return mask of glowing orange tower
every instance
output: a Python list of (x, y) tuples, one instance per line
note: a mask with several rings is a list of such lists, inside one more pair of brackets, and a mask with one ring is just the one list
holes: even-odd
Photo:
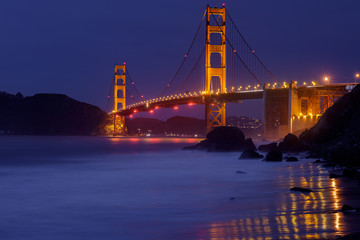
[[(225, 7), (219, 8), (211, 8), (207, 5), (207, 16), (206, 39), (205, 71), (205, 114), (207, 129), (207, 133), (213, 128), (219, 126), (226, 126), (225, 112), (226, 106), (225, 101), (221, 101), (211, 98), (211, 91), (217, 91), (214, 89), (212, 89), (212, 81), (218, 79), (220, 83), (220, 93), (226, 93), (226, 48), (225, 25)], [(211, 58), (217, 54), (221, 55), (220, 56), (220, 61), (221, 59), (220, 67), (213, 67), (211, 64)], [(220, 44), (215, 42), (213, 44), (213, 39), (216, 39), (214, 35), (220, 35), (221, 42)]]
[[(125, 124), (125, 117), (120, 115), (116, 114), (119, 110), (123, 109), (125, 109), (126, 105), (126, 68), (125, 64), (123, 65), (115, 65), (114, 76), (114, 135), (126, 135), (127, 130)], [(119, 103), (122, 105), (120, 109), (118, 108)], [(122, 95), (119, 95), (119, 91), (121, 91)]]

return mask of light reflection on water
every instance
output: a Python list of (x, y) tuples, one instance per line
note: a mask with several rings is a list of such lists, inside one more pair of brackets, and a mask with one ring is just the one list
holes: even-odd
[(344, 202), (338, 194), (339, 190), (337, 184), (338, 179), (329, 179), (327, 174), (318, 174), (319, 170), (317, 165), (310, 165), (308, 173), (303, 172), (304, 176), (295, 176), (290, 168), (290, 174), (288, 179), (285, 175), (278, 176), (277, 180), (287, 184), (289, 188), (296, 186), (300, 187), (313, 189), (315, 191), (308, 194), (304, 194), (297, 192), (291, 192), (283, 195), (277, 206), (275, 215), (269, 208), (268, 212), (263, 212), (243, 218), (228, 220), (230, 221), (217, 221), (210, 224), (208, 231), (208, 235), (204, 239), (228, 239), (239, 240), (252, 239), (256, 240), (279, 239), (325, 239), (334, 238), (348, 233), (344, 222), (344, 214), (338, 211), (341, 207), (340, 202)]
[(120, 142), (127, 143), (139, 143), (141, 142), (154, 144), (165, 143), (185, 143), (194, 144), (198, 143), (201, 139), (197, 138), (173, 138), (153, 137), (142, 137), (144, 138), (136, 137), (109, 137), (110, 142), (117, 143), (122, 143)]
[[(237, 160), (239, 153), (210, 153), (194, 151), (180, 151), (182, 147), (197, 143), (200, 139), (170, 138), (94, 137), (64, 137), (0, 136), (1, 168), (0, 177), (4, 184), (0, 184), (0, 224), (5, 231), (0, 231), (0, 239), (53, 239), (53, 233), (57, 231), (58, 239), (124, 239), (128, 240), (149, 239), (195, 240), (202, 239), (327, 239), (357, 231), (360, 214), (346, 215), (338, 211), (344, 203), (357, 207), (360, 203), (352, 193), (349, 203), (348, 195), (344, 194), (344, 179), (329, 179), (326, 171), (319, 166), (303, 159), (294, 163), (270, 163), (254, 160)], [(306, 194), (288, 191), (294, 186), (313, 189), (314, 193)], [(359, 189), (355, 182), (349, 189)], [(234, 174), (240, 169), (245, 174)], [(232, 196), (236, 200), (228, 200)]]

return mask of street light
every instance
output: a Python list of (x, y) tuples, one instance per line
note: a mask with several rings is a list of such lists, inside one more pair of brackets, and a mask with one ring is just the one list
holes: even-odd
[(325, 83), (326, 82), (328, 82), (328, 84), (330, 84), (329, 79), (326, 75), (324, 78)]
[(355, 76), (355, 83), (357, 83), (357, 79), (359, 79), (360, 75), (359, 73), (356, 73)]

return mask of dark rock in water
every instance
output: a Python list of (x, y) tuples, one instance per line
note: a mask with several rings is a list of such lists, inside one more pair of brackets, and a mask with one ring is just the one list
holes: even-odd
[(261, 155), (255, 151), (250, 149), (247, 150), (246, 150), (240, 155), (239, 159), (259, 159), (264, 157), (265, 156)]
[(345, 204), (344, 204), (342, 208), (341, 209), (342, 212), (355, 212), (358, 210), (354, 208), (349, 205)]
[(235, 200), (237, 198), (233, 197), (230, 197), (229, 200)]
[(236, 174), (246, 174), (246, 172), (238, 170), (237, 172), (236, 170)]
[(226, 127), (222, 126), (214, 129), (208, 133), (206, 137), (210, 142), (218, 144), (226, 144), (231, 145), (235, 143), (244, 143), (245, 139), (245, 137), (243, 133), (239, 128), (233, 127)]
[(262, 152), (266, 152), (275, 151), (277, 150), (277, 143), (275, 142), (271, 143), (262, 145), (259, 146), (258, 150)]
[(319, 159), (316, 159), (318, 160), (314, 161), (314, 163), (323, 163), (325, 162)]
[(244, 149), (252, 150), (256, 151), (257, 149), (251, 138), (247, 138), (246, 140), (245, 138), (245, 142), (243, 146)]
[(279, 143), (278, 149), (283, 152), (300, 152), (306, 150), (305, 146), (302, 144), (296, 135), (289, 133), (290, 134), (286, 135), (282, 142)]
[(288, 157), (286, 160), (286, 162), (295, 162), (299, 161), (298, 158), (294, 157)]
[(218, 152), (237, 151), (241, 151), (246, 150), (250, 143), (251, 139), (246, 142), (245, 137), (243, 133), (239, 128), (233, 127), (225, 127), (217, 127), (207, 134), (206, 139), (202, 141), (197, 145), (183, 148), (185, 150), (190, 150), (194, 149), (199, 150), (205, 150), (211, 152)]
[(271, 151), (268, 153), (267, 154), (264, 160), (267, 161), (280, 161), (281, 163), (282, 159), (282, 152), (278, 151)]
[(305, 188), (298, 187), (294, 187), (289, 190), (291, 191), (296, 191), (304, 193), (308, 193), (313, 192), (312, 190)]

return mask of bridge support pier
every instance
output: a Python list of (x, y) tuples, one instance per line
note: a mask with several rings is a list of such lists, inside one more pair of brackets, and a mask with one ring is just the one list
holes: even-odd
[(226, 103), (222, 101), (220, 102), (215, 101), (209, 97), (205, 97), (205, 111), (206, 129), (206, 133), (210, 132), (213, 128), (220, 126), (225, 126), (226, 124)]
[[(205, 57), (205, 94), (211, 94), (212, 91), (216, 91), (216, 89), (212, 89), (212, 80), (219, 79), (220, 87), (220, 93), (226, 93), (226, 56), (225, 15), (225, 7), (219, 8), (210, 8), (208, 5), (206, 18), (207, 20), (206, 32)], [(226, 120), (225, 111), (226, 105), (224, 101), (220, 102), (214, 99), (209, 96), (205, 95), (205, 111), (206, 127), (207, 133), (215, 127), (222, 126), (226, 126)], [(214, 65), (213, 67), (211, 60), (212, 56), (216, 56), (216, 53), (220, 55), (220, 63), (218, 66)], [(221, 35), (221, 44), (213, 44), (210, 39), (216, 35)], [(211, 20), (215, 20), (215, 23), (210, 24)]]
[(271, 140), (282, 138), (288, 133), (298, 134), (307, 128), (308, 129), (315, 125), (321, 116), (337, 99), (345, 94), (349, 91), (348, 86), (344, 85), (337, 85), (331, 86), (327, 85), (323, 86), (316, 86), (315, 81), (311, 87), (307, 86), (296, 86), (296, 82), (292, 81), (289, 88), (272, 89), (264, 88), (263, 96), (264, 102), (264, 135), (266, 139)]
[(277, 89), (272, 89), (264, 88), (263, 99), (264, 97), (264, 134), (266, 139), (271, 140), (282, 138), (284, 136), (288, 133), (288, 120), (289, 98), (289, 90), (285, 88)]
[(113, 135), (115, 136), (119, 135), (121, 136), (125, 136), (127, 133), (127, 129), (125, 123), (125, 117), (123, 116), (117, 115), (119, 114), (114, 114), (114, 130)]

